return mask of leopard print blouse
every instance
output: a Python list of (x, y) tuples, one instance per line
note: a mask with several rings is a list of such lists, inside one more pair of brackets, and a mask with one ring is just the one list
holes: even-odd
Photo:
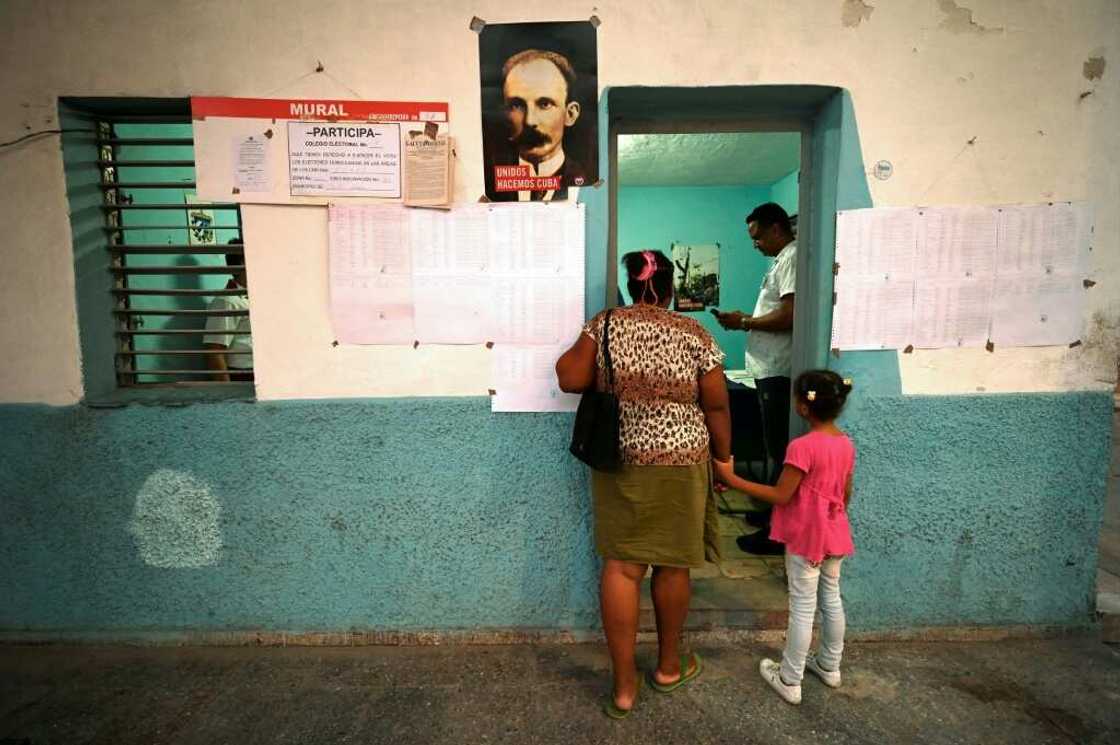
[[(639, 465), (691, 465), (709, 461), (709, 437), (703, 413), (698, 404), (699, 378), (723, 362), (724, 354), (712, 336), (694, 319), (645, 303), (615, 309), (611, 315), (609, 339), (614, 381), (614, 391), (620, 401), (620, 434), (623, 463)], [(596, 359), (599, 390), (606, 390), (606, 376), (601, 342), (606, 310), (590, 320), (582, 330), (600, 346)]]

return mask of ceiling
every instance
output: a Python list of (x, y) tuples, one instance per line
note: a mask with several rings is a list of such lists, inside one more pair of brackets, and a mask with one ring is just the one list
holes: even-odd
[(711, 133), (618, 135), (619, 184), (623, 186), (750, 186), (771, 184), (800, 167), (800, 134), (795, 132)]

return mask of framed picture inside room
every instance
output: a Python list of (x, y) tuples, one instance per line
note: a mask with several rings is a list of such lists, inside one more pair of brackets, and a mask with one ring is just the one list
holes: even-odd
[(675, 243), (672, 247), (672, 259), (675, 266), (674, 279), (675, 310), (687, 312), (702, 311), (709, 307), (719, 306), (720, 277), (719, 272), (719, 244), (694, 245)]

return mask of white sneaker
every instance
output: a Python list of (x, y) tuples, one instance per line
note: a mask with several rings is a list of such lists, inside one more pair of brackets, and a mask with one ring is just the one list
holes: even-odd
[(837, 688), (841, 686), (841, 675), (839, 670), (831, 671), (826, 670), (821, 667), (814, 653), (810, 652), (807, 657), (806, 662), (806, 669), (815, 675), (826, 685), (832, 688)]
[(787, 685), (781, 680), (779, 663), (769, 659), (764, 659), (760, 662), (759, 670), (762, 677), (784, 700), (791, 704), (801, 704), (801, 685)]

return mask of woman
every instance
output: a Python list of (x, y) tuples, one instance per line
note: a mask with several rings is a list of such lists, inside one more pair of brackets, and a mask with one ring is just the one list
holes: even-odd
[[(667, 693), (701, 674), (701, 662), (698, 655), (680, 656), (679, 643), (690, 601), (690, 569), (718, 556), (710, 458), (730, 458), (730, 427), (722, 350), (697, 321), (667, 310), (673, 295), (673, 263), (659, 251), (640, 251), (623, 256), (632, 305), (610, 311), (609, 343), (615, 391), (620, 400), (622, 468), (617, 472), (592, 471), (596, 550), (604, 559), (600, 589), (602, 621), (612, 662), (614, 689), (604, 711), (615, 719), (625, 717), (635, 703), (640, 683), (634, 659), (639, 612), (640, 583), (652, 564), (652, 589), (659, 643), (658, 666), (650, 677), (650, 686)], [(587, 322), (579, 339), (556, 363), (560, 389), (572, 393), (606, 385), (602, 343), (606, 310)]]

